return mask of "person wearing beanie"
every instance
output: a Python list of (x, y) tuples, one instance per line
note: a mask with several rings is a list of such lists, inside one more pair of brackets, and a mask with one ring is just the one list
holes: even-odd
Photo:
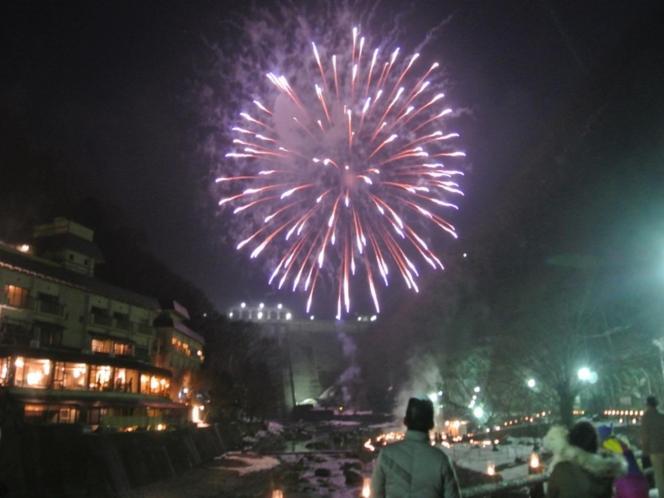
[(376, 462), (371, 483), (371, 498), (460, 498), (461, 494), (453, 466), (445, 452), (431, 446), (428, 433), (434, 426), (434, 412), (432, 402), (428, 399), (411, 398), (408, 403), (404, 423), (408, 429), (403, 440), (385, 447), (381, 451)]

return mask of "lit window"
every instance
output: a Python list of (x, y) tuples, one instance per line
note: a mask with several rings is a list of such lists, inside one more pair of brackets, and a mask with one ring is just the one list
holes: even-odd
[(91, 390), (110, 390), (111, 386), (112, 368), (106, 365), (90, 365), (90, 384), (89, 386)]
[(155, 376), (151, 376), (147, 374), (141, 374), (140, 378), (141, 386), (141, 393), (147, 394), (162, 395), (167, 395), (170, 388), (170, 381), (166, 378)]
[(133, 346), (131, 343), (117, 342), (113, 342), (113, 354), (121, 356), (129, 356), (133, 355)]
[(15, 361), (15, 386), (22, 387), (38, 388), (42, 389), (48, 386), (50, 377), (52, 364), (50, 360), (46, 359), (38, 359), (17, 357)]
[(54, 389), (70, 389), (72, 390), (86, 389), (87, 374), (88, 366), (84, 363), (56, 362), (54, 370)]
[(0, 385), (6, 385), (8, 380), (8, 374), (9, 370), (10, 358), (0, 358)]
[(5, 291), (6, 301), (9, 306), (20, 308), (27, 308), (29, 301), (29, 293), (28, 289), (20, 287), (13, 285), (5, 285)]
[(103, 353), (107, 354), (111, 353), (112, 347), (112, 341), (109, 339), (103, 339), (93, 338), (91, 342), (91, 348), (94, 353)]

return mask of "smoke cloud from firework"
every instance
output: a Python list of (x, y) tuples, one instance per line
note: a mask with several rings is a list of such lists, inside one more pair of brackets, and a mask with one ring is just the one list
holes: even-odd
[[(351, 311), (353, 294), (367, 291), (376, 312), (380, 312), (379, 288), (399, 279), (408, 289), (419, 292), (418, 280), (424, 265), (440, 271), (444, 268), (429, 239), (430, 228), (441, 230), (456, 238), (456, 230), (447, 217), (458, 208), (460, 160), (465, 154), (456, 146), (458, 134), (448, 127), (453, 110), (445, 100), (438, 62), (423, 62), (418, 52), (407, 53), (391, 42), (376, 39), (351, 23), (352, 16), (344, 9), (328, 16), (336, 22), (310, 24), (295, 15), (294, 27), (280, 45), (265, 46), (264, 37), (252, 39), (257, 56), (246, 46), (236, 62), (243, 74), (254, 64), (257, 72), (246, 77), (253, 91), (238, 103), (237, 113), (223, 122), (233, 138), (220, 159), (220, 175), (216, 178), (223, 214), (237, 218), (236, 248), (268, 262), (270, 269), (269, 283), (278, 288), (304, 292), (307, 312), (312, 308), (317, 288), (332, 285), (335, 289), (337, 318)], [(263, 23), (250, 26), (259, 32), (287, 30), (287, 25)]]

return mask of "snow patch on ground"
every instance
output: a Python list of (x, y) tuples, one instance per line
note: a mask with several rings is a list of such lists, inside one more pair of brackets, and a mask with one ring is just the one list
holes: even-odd
[(219, 460), (221, 464), (218, 468), (225, 470), (235, 471), (240, 476), (262, 471), (269, 470), (276, 467), (280, 464), (279, 460), (270, 456), (262, 456), (257, 454), (236, 452), (229, 452), (215, 458), (215, 460)]
[[(449, 448), (443, 448), (443, 450), (453, 461), (457, 465), (478, 472), (487, 473), (488, 464), (493, 463), (496, 467), (509, 464), (513, 464), (517, 458), (527, 462), (533, 448), (532, 444), (518, 444), (502, 445), (498, 447), (498, 451), (493, 451), (491, 447), (481, 447), (468, 444), (456, 444)], [(528, 477), (528, 467), (525, 463), (500, 471), (496, 471), (496, 474), (500, 474), (506, 480)]]

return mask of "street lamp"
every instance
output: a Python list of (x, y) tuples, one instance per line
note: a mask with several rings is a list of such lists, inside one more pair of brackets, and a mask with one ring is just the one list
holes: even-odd
[(589, 382), (591, 377), (591, 370), (587, 367), (580, 367), (577, 373), (578, 379), (582, 381), (583, 382)]
[(536, 384), (536, 383), (535, 379), (531, 378), (529, 378), (526, 383), (528, 388), (533, 389), (535, 388)]
[(577, 375), (578, 379), (583, 382), (586, 382), (591, 384), (595, 384), (598, 380), (598, 376), (596, 372), (592, 370), (588, 367), (585, 366), (578, 369)]

